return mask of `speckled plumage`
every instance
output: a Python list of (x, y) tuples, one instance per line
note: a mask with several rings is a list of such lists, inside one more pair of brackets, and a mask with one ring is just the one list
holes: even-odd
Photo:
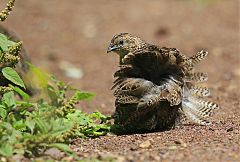
[(207, 81), (207, 75), (200, 72), (195, 72), (194, 67), (195, 65), (207, 56), (207, 52), (201, 51), (191, 57), (187, 57), (174, 48), (159, 47), (159, 46), (149, 44), (137, 37), (127, 33), (122, 33), (113, 37), (107, 52), (114, 51), (120, 56), (120, 69), (113, 74), (116, 79), (113, 86), (115, 99), (116, 110), (113, 116), (115, 120), (115, 124), (120, 126), (128, 132), (144, 132), (156, 130), (163, 130), (173, 128), (176, 124), (180, 124), (184, 121), (200, 124), (208, 124), (207, 117), (212, 114), (212, 110), (219, 107), (215, 104), (208, 101), (204, 101), (203, 97), (211, 95), (208, 89), (204, 87), (199, 87), (195, 85), (195, 83)]

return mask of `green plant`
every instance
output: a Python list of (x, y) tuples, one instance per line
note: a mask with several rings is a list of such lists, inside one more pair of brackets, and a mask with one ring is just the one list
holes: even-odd
[[(91, 137), (95, 137), (106, 134), (110, 128), (107, 124), (97, 124), (106, 118), (101, 113), (97, 112), (90, 114), (83, 113), (82, 111), (75, 109), (76, 104), (81, 100), (86, 100), (92, 98), (93, 94), (76, 90), (71, 97), (65, 97), (65, 84), (61, 82), (61, 84), (57, 84), (57, 88), (53, 88), (53, 86), (49, 86), (49, 90), (51, 94), (56, 96), (57, 101), (49, 103), (43, 100), (43, 99), (33, 103), (29, 101), (29, 96), (18, 88), (18, 87), (10, 85), (13, 90), (3, 94), (2, 100), (0, 102), (0, 154), (6, 156), (11, 156), (15, 153), (19, 153), (27, 155), (39, 155), (46, 149), (50, 147), (57, 147), (57, 148), (67, 152), (71, 152), (69, 146), (62, 144), (64, 143), (68, 144), (72, 138), (79, 137), (84, 138)], [(24, 98), (24, 100), (17, 100), (14, 95), (14, 91)]]
[[(70, 143), (72, 138), (79, 137), (84, 138), (91, 137), (95, 137), (106, 134), (109, 130), (110, 126), (106, 124), (98, 124), (107, 118), (99, 112), (88, 114), (84, 113), (76, 108), (77, 103), (82, 100), (89, 100), (94, 96), (92, 93), (84, 92), (74, 89), (62, 82), (57, 80), (53, 77), (50, 77), (42, 72), (37, 68), (32, 65), (31, 66), (30, 70), (38, 71), (38, 74), (42, 80), (52, 80), (46, 86), (48, 96), (51, 96), (49, 100), (40, 99), (36, 102), (30, 102), (31, 97), (18, 87), (25, 88), (24, 84), (20, 77), (14, 69), (10, 67), (1, 68), (1, 75), (11, 83), (7, 87), (1, 87), (1, 92), (2, 96), (0, 102), (0, 155), (5, 156), (11, 156), (14, 154), (23, 154), (28, 156), (39, 155), (45, 150), (50, 147), (55, 147), (66, 152), (71, 152), (71, 150), (66, 144)], [(18, 94), (23, 99), (18, 99), (14, 94)], [(69, 98), (67, 92), (72, 92)], [(11, 47), (7, 48), (11, 50)], [(41, 77), (45, 76), (45, 78)]]
[[(44, 95), (41, 95), (35, 100), (25, 92), (25, 84), (14, 68), (20, 59), (20, 50), (22, 46), (22, 42), (14, 42), (10, 40), (4, 35), (0, 33), (0, 157), (10, 157), (16, 154), (20, 154), (26, 157), (34, 157), (43, 154), (46, 149), (53, 147), (63, 151), (69, 154), (74, 154), (68, 145), (73, 138), (80, 137), (80, 138), (97, 137), (106, 134), (110, 129), (110, 125), (106, 123), (107, 117), (98, 112), (87, 114), (76, 108), (79, 101), (85, 100), (89, 100), (94, 97), (94, 94), (77, 90), (66, 84), (43, 72), (33, 65), (29, 64), (29, 70), (28, 74), (35, 76), (30, 76), (36, 78), (38, 86)], [(10, 0), (6, 9), (0, 15), (0, 20), (5, 20), (13, 6), (14, 2)]]

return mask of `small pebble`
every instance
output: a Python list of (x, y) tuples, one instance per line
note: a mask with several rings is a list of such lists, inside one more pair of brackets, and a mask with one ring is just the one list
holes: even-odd
[(233, 127), (231, 127), (227, 129), (227, 132), (230, 132), (234, 130)]
[(82, 78), (83, 76), (83, 72), (81, 68), (74, 67), (76, 66), (70, 63), (65, 61), (61, 61), (59, 64), (59, 68), (63, 71), (66, 76), (71, 78), (78, 79)]
[(146, 140), (148, 141), (145, 141), (139, 145), (139, 147), (145, 149), (150, 148), (152, 144), (151, 144), (150, 140)]

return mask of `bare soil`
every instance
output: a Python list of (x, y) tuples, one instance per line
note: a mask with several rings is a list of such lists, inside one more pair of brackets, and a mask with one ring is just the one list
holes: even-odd
[[(212, 97), (209, 99), (216, 102), (222, 107), (212, 116), (213, 126), (184, 126), (170, 131), (142, 134), (116, 136), (111, 134), (97, 139), (76, 139), (71, 146), (81, 158), (96, 158), (106, 161), (112, 160), (121, 161), (215, 161), (240, 161), (240, 63), (240, 53), (239, 8), (240, 4), (238, 0), (158, 0), (121, 1), (115, 0), (73, 0), (69, 1), (63, 0), (39, 1), (25, 0), (17, 2), (12, 14), (4, 25), (17, 32), (20, 36), (29, 52), (34, 64), (54, 74), (60, 79), (70, 82), (77, 87), (83, 90), (95, 92), (97, 95), (93, 102), (82, 103), (81, 106), (84, 111), (91, 112), (98, 110), (105, 114), (111, 114), (114, 110), (114, 99), (110, 88), (114, 79), (112, 75), (117, 68), (118, 58), (116, 54), (107, 54), (106, 49), (113, 35), (122, 32), (128, 32), (139, 36), (150, 42), (164, 46), (178, 48), (181, 52), (191, 55), (202, 48), (209, 51), (208, 59), (199, 65), (199, 69), (208, 73), (209, 77), (208, 85), (212, 90)], [(84, 75), (79, 79), (67, 78), (62, 69), (63, 62), (67, 62), (82, 70)]]

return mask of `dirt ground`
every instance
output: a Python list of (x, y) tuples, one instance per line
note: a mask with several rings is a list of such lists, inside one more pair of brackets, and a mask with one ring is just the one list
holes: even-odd
[[(240, 161), (240, 72), (240, 33), (239, 29), (240, 19), (239, 0), (142, 0), (134, 1), (126, 0), (122, 1), (116, 0), (61, 0), (41, 1), (25, 0), (17, 2), (12, 14), (4, 25), (17, 32), (22, 39), (31, 56), (33, 63), (50, 72), (55, 74), (58, 78), (71, 83), (82, 90), (91, 91), (97, 94), (93, 102), (83, 103), (81, 106), (84, 111), (90, 112), (98, 110), (105, 114), (111, 114), (114, 110), (114, 99), (110, 89), (114, 79), (112, 75), (117, 68), (118, 58), (116, 54), (107, 54), (106, 50), (113, 35), (122, 32), (128, 32), (139, 36), (149, 42), (163, 46), (174, 47), (189, 55), (195, 54), (199, 49), (205, 49), (209, 51), (208, 59), (200, 65), (199, 69), (208, 73), (209, 77), (208, 85), (212, 91), (211, 100), (216, 102), (222, 107), (212, 116), (213, 126), (185, 126), (171, 131), (142, 134), (117, 136), (111, 134), (100, 138), (84, 140), (76, 139), (71, 147), (83, 158), (97, 158), (101, 160), (108, 161), (112, 159), (118, 161), (209, 161), (213, 162)], [(83, 71), (83, 76), (78, 79), (70, 78), (65, 75), (63, 68), (67, 63)]]

